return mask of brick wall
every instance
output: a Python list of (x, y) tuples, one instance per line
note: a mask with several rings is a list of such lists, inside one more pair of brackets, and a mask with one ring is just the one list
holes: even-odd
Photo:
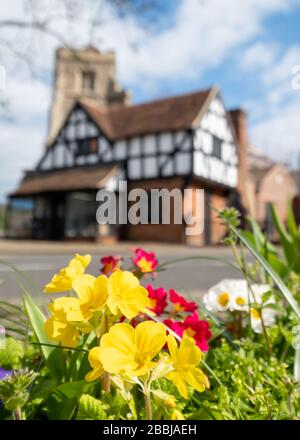
[(273, 167), (265, 176), (261, 181), (257, 195), (257, 204), (256, 219), (263, 224), (267, 215), (266, 208), (269, 203), (274, 203), (277, 209), (281, 221), (285, 223), (287, 220), (287, 213), (288, 201), (293, 199), (297, 192), (296, 184), (289, 172), (284, 166), (278, 164)]
[[(216, 211), (213, 208), (211, 211), (211, 243), (214, 244), (218, 244), (223, 239), (226, 232), (226, 228), (222, 225), (220, 220), (218, 219), (218, 215)], [(215, 209), (221, 210), (227, 207), (228, 205), (228, 200), (227, 196), (224, 195), (219, 193), (214, 193), (212, 194), (211, 195), (211, 203), (212, 207), (217, 208)]]
[[(157, 224), (159, 225), (153, 225), (149, 224), (145, 225), (137, 224), (139, 225), (128, 225), (126, 229), (126, 239), (132, 240), (149, 241), (153, 241), (176, 242), (180, 243), (184, 242), (184, 225), (180, 224), (174, 224), (172, 215), (173, 209), (171, 204), (171, 224), (167, 225)], [(140, 188), (149, 191), (152, 189), (160, 189), (165, 188), (169, 190), (176, 188), (183, 189), (184, 183), (183, 178), (177, 177), (176, 178), (164, 179), (155, 179), (133, 182), (129, 183), (128, 187), (128, 191), (135, 188)]]

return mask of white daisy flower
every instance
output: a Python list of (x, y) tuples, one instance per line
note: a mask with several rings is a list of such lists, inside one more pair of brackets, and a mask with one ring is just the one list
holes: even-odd
[(274, 325), (275, 325), (276, 321), (275, 317), (277, 312), (272, 309), (268, 308), (263, 308), (261, 313), (256, 308), (251, 308), (251, 326), (255, 333), (261, 333), (263, 332), (261, 316), (262, 316), (265, 327), (270, 327)]
[(248, 304), (247, 297), (247, 293), (246, 284), (245, 280), (235, 279), (224, 279), (216, 285), (209, 289), (208, 293), (204, 295), (204, 304), (206, 305), (207, 309), (213, 312), (223, 312), (229, 310), (244, 310), (244, 307)]

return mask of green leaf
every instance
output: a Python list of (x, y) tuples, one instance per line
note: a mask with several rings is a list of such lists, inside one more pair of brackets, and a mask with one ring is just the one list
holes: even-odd
[(286, 315), (286, 309), (282, 306), (280, 304), (270, 303), (269, 304), (265, 304), (263, 307), (263, 309), (271, 309), (284, 316)]
[(295, 217), (292, 205), (292, 204), (289, 200), (288, 207), (288, 218), (287, 220), (288, 230), (293, 239), (296, 243), (298, 248), (300, 247), (300, 235), (298, 227), (296, 223)]
[(243, 231), (245, 236), (257, 250), (259, 252), (263, 255), (270, 264), (273, 269), (284, 279), (289, 273), (289, 269), (287, 265), (279, 257), (275, 246), (267, 240), (260, 227), (258, 223), (250, 217), (247, 219), (251, 226), (253, 232), (247, 231)]
[(42, 354), (51, 373), (53, 377), (59, 380), (64, 376), (65, 372), (65, 363), (63, 355), (62, 349), (53, 347), (53, 342), (47, 336), (45, 332), (44, 326), (46, 319), (44, 315), (29, 294), (25, 293), (23, 296), (24, 305), (32, 328), (35, 334), (37, 339), (40, 344), (50, 344), (48, 345), (40, 345)]
[(261, 251), (264, 251), (264, 255), (272, 254), (277, 255), (277, 251), (275, 247), (266, 237), (261, 229), (260, 225), (252, 218), (248, 216), (248, 222), (250, 223), (253, 233), (254, 240), (256, 245), (257, 249)]
[(0, 349), (0, 367), (3, 367), (5, 369), (15, 369), (20, 368), (21, 364), (20, 363), (22, 356), (23, 358), (24, 352), (23, 347), (20, 341), (17, 340), (10, 337), (5, 339), (3, 348)]
[(264, 269), (269, 275), (284, 297), (294, 311), (300, 321), (300, 310), (298, 305), (295, 299), (278, 274), (273, 270), (271, 266), (266, 260), (255, 248), (249, 241), (244, 234), (244, 233), (229, 223), (229, 227), (231, 230), (240, 240), (248, 249), (256, 259), (257, 259)]
[[(44, 329), (44, 326), (46, 319), (40, 309), (28, 293), (25, 293), (23, 296), (24, 305), (32, 328), (37, 338), (40, 343), (48, 343), (54, 344), (47, 336)], [(47, 360), (54, 349), (47, 346), (41, 346), (41, 350), (46, 360)]]
[(87, 394), (84, 394), (80, 397), (79, 402), (78, 411), (76, 419), (79, 420), (107, 420), (107, 415), (103, 407), (104, 406), (102, 402)]
[(49, 399), (47, 400), (46, 405), (48, 416), (50, 420), (67, 420), (71, 419), (75, 411), (78, 400), (82, 394), (86, 393), (91, 384), (87, 383), (87, 382), (83, 380), (81, 381), (68, 382), (58, 386), (51, 395)]
[(57, 382), (53, 379), (47, 379), (43, 378), (41, 382), (40, 382), (36, 385), (34, 384), (30, 393), (30, 400), (39, 400), (43, 401), (49, 398), (50, 394), (52, 393), (54, 389), (57, 385)]
[(224, 258), (219, 258), (208, 256), (193, 256), (189, 257), (182, 257), (169, 260), (159, 265), (159, 270), (168, 266), (175, 263), (192, 260), (205, 260), (218, 262), (231, 267), (235, 269), (240, 272), (240, 271), (239, 267), (238, 267), (229, 260)]
[(283, 278), (287, 277), (290, 271), (288, 265), (283, 262), (277, 255), (273, 254), (268, 254), (266, 258), (267, 260), (271, 266), (277, 273), (281, 278)]
[(264, 303), (268, 301), (272, 295), (272, 291), (268, 291), (262, 294), (262, 303)]
[(26, 314), (20, 305), (14, 305), (4, 300), (0, 300), (0, 320), (1, 324), (5, 327), (6, 333), (8, 336), (12, 336), (15, 340), (16, 337), (24, 339), (24, 336), (28, 334), (28, 319)]
[(273, 222), (278, 233), (280, 238), (281, 243), (283, 247), (285, 255), (287, 261), (291, 266), (294, 262), (296, 257), (297, 257), (297, 253), (291, 236), (290, 235), (286, 230), (279, 217), (274, 205), (271, 205), (271, 210)]
[(300, 382), (300, 347), (299, 347), (295, 349), (294, 367), (294, 380), (297, 384), (298, 383)]

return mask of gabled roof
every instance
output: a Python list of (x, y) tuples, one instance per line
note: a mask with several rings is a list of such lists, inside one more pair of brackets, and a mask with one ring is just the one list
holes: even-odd
[(87, 189), (95, 190), (103, 187), (111, 176), (117, 173), (119, 167), (115, 166), (97, 166), (79, 167), (66, 169), (37, 172), (39, 171), (28, 172), (23, 179), (19, 187), (11, 196), (19, 197), (32, 195), (40, 193), (44, 193), (60, 191), (66, 191)]
[(250, 172), (250, 174), (257, 188), (259, 187), (261, 183), (265, 176), (269, 173), (272, 168), (272, 166), (268, 166), (270, 167), (251, 167)]
[(104, 107), (98, 107), (94, 104), (83, 99), (79, 103), (109, 139), (113, 141), (138, 135), (169, 131), (173, 131), (191, 128), (194, 122), (209, 104), (210, 100), (214, 97), (218, 90), (217, 88), (213, 87), (212, 88), (197, 92), (169, 98), (157, 100), (142, 104), (136, 105)]
[[(259, 189), (259, 188), (262, 183), (264, 178), (270, 173), (274, 172), (278, 172), (288, 174), (295, 182), (295, 179), (293, 175), (288, 168), (284, 163), (276, 162), (274, 162), (268, 166), (262, 167), (251, 166), (249, 169), (251, 178), (255, 184), (257, 189)], [(296, 181), (295, 184), (296, 186)]]

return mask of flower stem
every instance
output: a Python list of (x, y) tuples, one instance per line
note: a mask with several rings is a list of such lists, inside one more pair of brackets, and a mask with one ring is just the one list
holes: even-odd
[(151, 399), (149, 390), (144, 392), (145, 401), (146, 419), (147, 420), (152, 420), (152, 414)]
[[(232, 246), (233, 252), (236, 258), (247, 284), (248, 289), (251, 294), (253, 298), (254, 302), (258, 302), (249, 279), (245, 257), (243, 252), (243, 248), (242, 243), (240, 247), (241, 253), (241, 257), (238, 252), (235, 244), (233, 242)], [(272, 347), (269, 340), (266, 328), (263, 317), (261, 312), (260, 311), (260, 316), (263, 334), (266, 342), (266, 344), (270, 357), (272, 356)], [(249, 312), (250, 326), (251, 324), (251, 306), (249, 301)]]
[[(99, 342), (99, 346), (100, 344), (101, 338), (103, 334), (107, 333), (109, 330), (109, 324), (108, 320), (107, 311), (105, 310), (104, 309), (100, 326), (100, 330), (99, 335), (100, 333)], [(106, 393), (110, 393), (111, 389), (111, 385), (110, 374), (107, 372), (105, 372), (104, 376), (103, 376), (101, 384), (102, 384), (102, 390)]]
[(14, 411), (13, 416), (14, 414), (14, 419), (17, 420), (22, 420), (22, 415), (21, 410), (22, 409), (18, 408)]
[(106, 372), (103, 377), (102, 382), (102, 387), (104, 392), (106, 393), (110, 393), (111, 389), (111, 387), (110, 374)]

